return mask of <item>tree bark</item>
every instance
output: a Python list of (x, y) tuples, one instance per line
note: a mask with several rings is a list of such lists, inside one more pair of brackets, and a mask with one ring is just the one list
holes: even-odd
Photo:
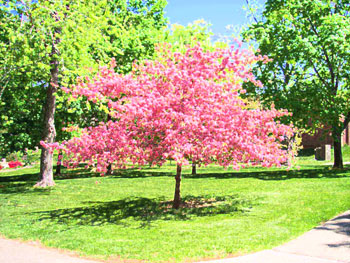
[(112, 175), (112, 164), (110, 164), (107, 166), (107, 170), (106, 175)]
[[(56, 106), (56, 98), (55, 94), (57, 91), (58, 84), (59, 62), (57, 58), (58, 52), (55, 46), (60, 40), (56, 39), (52, 46), (51, 60), (50, 81), (49, 85), (47, 89), (46, 100), (44, 110), (44, 125), (43, 129), (42, 140), (46, 143), (53, 143), (55, 139), (56, 133), (54, 121), (54, 117)], [(40, 178), (35, 187), (45, 187), (54, 185), (53, 172), (53, 154), (52, 150), (45, 148), (41, 146), (40, 171)]]
[[(111, 175), (112, 173), (112, 164), (111, 163), (107, 166), (107, 170), (106, 175)], [(111, 121), (112, 118), (111, 117), (109, 113), (107, 116), (107, 124), (110, 120)]]
[(196, 169), (196, 163), (192, 162), (192, 175), (196, 175), (197, 174)]
[(174, 209), (178, 209), (180, 206), (181, 199), (180, 196), (180, 188), (181, 176), (182, 166), (179, 164), (177, 164), (177, 172), (175, 178), (176, 183), (175, 187), (175, 191), (173, 203), (173, 207)]
[(335, 128), (334, 130), (333, 128), (333, 132), (334, 150), (334, 163), (333, 168), (338, 168), (342, 169), (343, 167), (342, 149), (341, 132), (339, 135), (338, 133)]
[(57, 163), (55, 175), (59, 175), (61, 174), (62, 160), (61, 161), (62, 156), (60, 153), (58, 156), (58, 161)]

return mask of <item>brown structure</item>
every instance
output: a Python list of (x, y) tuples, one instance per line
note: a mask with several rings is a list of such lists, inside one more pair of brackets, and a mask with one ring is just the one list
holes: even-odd
[[(303, 148), (307, 149), (308, 148), (314, 148), (329, 144), (333, 145), (333, 140), (329, 133), (327, 134), (325, 130), (321, 129), (318, 129), (315, 133), (314, 135), (304, 134), (302, 136), (302, 144)], [(342, 145), (350, 145), (350, 123), (344, 131), (343, 130), (342, 141)]]

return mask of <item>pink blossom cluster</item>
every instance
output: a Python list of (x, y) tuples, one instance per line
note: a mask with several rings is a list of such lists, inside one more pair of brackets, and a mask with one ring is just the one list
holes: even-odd
[(162, 165), (167, 159), (173, 159), (177, 164), (186, 165), (190, 159), (200, 164), (216, 163), (225, 167), (230, 166), (236, 169), (246, 165), (278, 166), (287, 161), (288, 155), (281, 142), (293, 134), (293, 127), (282, 124), (276, 119), (290, 113), (272, 108), (267, 110), (242, 99), (240, 95), (246, 92), (242, 87), (243, 83), (248, 82), (261, 86), (260, 82), (255, 79), (251, 71), (252, 65), (258, 61), (267, 62), (267, 57), (257, 57), (251, 51), (234, 47), (205, 52), (199, 44), (183, 53), (172, 52), (168, 43), (158, 47), (158, 51), (162, 54), (161, 59), (154, 61), (150, 60), (134, 63), (132, 72), (125, 75), (114, 73), (115, 62), (112, 60), (110, 67), (105, 67), (92, 79), (86, 78), (70, 89), (63, 89), (74, 96), (84, 96), (92, 102), (105, 103), (108, 107), (113, 120), (82, 130), (81, 136), (73, 138), (60, 145), (47, 145), (47, 147), (58, 147), (70, 157), (65, 162), (65, 166), (74, 166), (84, 161), (89, 166), (95, 166), (97, 171), (105, 173), (108, 165), (112, 163), (121, 168), (128, 162), (140, 165)]
[(40, 144), (43, 148), (48, 149), (52, 153), (55, 149), (59, 151), (63, 149), (64, 149), (64, 144), (60, 144), (57, 142), (51, 143), (47, 143), (44, 141), (40, 141)]

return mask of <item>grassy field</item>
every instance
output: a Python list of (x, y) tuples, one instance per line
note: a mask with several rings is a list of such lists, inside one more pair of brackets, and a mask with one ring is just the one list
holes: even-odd
[[(350, 166), (342, 170), (333, 170), (323, 162), (313, 161), (311, 156), (299, 157), (300, 170), (287, 171), (283, 169), (245, 169), (238, 172), (214, 166), (199, 168), (196, 176), (190, 175), (190, 169), (185, 170), (181, 187), (181, 192), (185, 205), (177, 211), (171, 209), (171, 200), (173, 196), (175, 165), (168, 165), (162, 168), (118, 171), (114, 176), (101, 177), (82, 169), (64, 171), (62, 175), (55, 178), (57, 186), (49, 189), (37, 189), (31, 188), (37, 179), (38, 167), (0, 172), (0, 233), (9, 238), (20, 238), (24, 240), (38, 240), (47, 246), (78, 251), (79, 254), (100, 259), (114, 258), (143, 260), (152, 262), (159, 261), (193, 261), (205, 258), (213, 258), (244, 254), (274, 247), (290, 240), (309, 230), (315, 226), (350, 208)], [(350, 156), (347, 147), (345, 161)]]

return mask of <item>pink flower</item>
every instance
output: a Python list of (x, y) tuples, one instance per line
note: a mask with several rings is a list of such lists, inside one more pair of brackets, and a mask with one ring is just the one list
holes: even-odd
[[(287, 152), (281, 144), (281, 139), (293, 135), (292, 126), (282, 124), (274, 119), (290, 114), (286, 111), (278, 111), (273, 107), (269, 110), (263, 109), (242, 99), (239, 95), (247, 92), (241, 87), (246, 81), (256, 85), (263, 85), (254, 76), (251, 70), (253, 64), (259, 61), (267, 61), (267, 57), (257, 56), (251, 51), (237, 48), (218, 49), (214, 51), (204, 51), (200, 45), (190, 48), (184, 53), (174, 53), (167, 43), (156, 48), (163, 58), (155, 61), (145, 61), (133, 64), (133, 71), (125, 76), (114, 72), (115, 62), (112, 61), (110, 67), (102, 67), (94, 78), (81, 78), (77, 85), (66, 91), (75, 96), (84, 96), (92, 103), (102, 102), (107, 105), (112, 121), (79, 130), (81, 135), (63, 143), (40, 143), (46, 148), (61, 150), (68, 156), (64, 163), (71, 167), (83, 162), (105, 175), (107, 168), (111, 163), (120, 168), (124, 168), (127, 162), (139, 165), (161, 165), (170, 159), (179, 164), (188, 164), (188, 160), (194, 159), (203, 164), (216, 163), (225, 167), (232, 165), (236, 170), (243, 166), (260, 165), (267, 167), (274, 165), (279, 166), (287, 159)], [(65, 130), (72, 131), (79, 128), (73, 127)]]
[(8, 162), (9, 169), (10, 168), (15, 168), (19, 166), (23, 166), (23, 164), (19, 161), (12, 161)]

